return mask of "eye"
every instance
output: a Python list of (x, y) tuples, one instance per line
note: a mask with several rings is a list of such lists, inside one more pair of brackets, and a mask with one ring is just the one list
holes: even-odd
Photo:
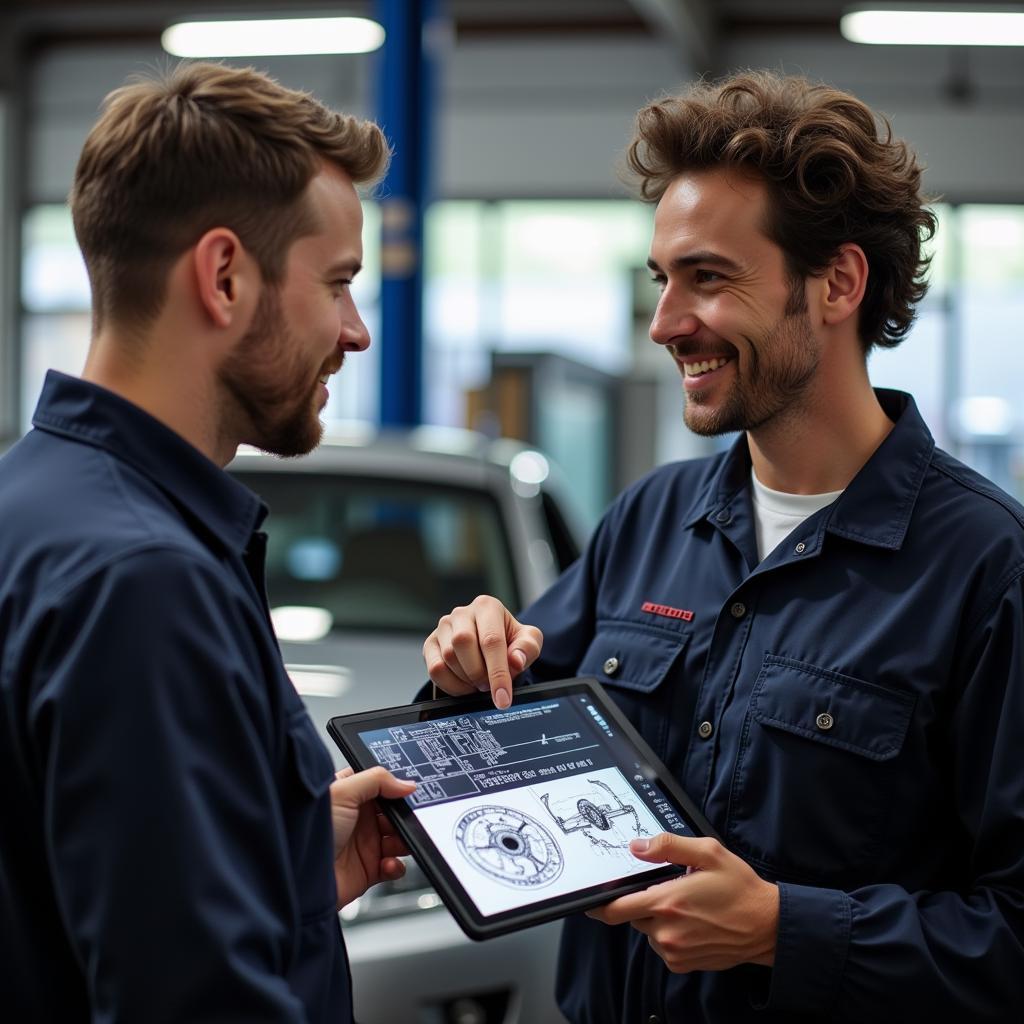
[(651, 282), (661, 291), (664, 291), (668, 281), (664, 275), (655, 274), (650, 277)]
[(695, 281), (700, 284), (711, 283), (721, 279), (722, 275), (714, 271), (705, 269), (699, 269), (695, 271)]
[(340, 295), (347, 287), (351, 285), (352, 281), (351, 279), (337, 279), (329, 283), (330, 287), (335, 293)]

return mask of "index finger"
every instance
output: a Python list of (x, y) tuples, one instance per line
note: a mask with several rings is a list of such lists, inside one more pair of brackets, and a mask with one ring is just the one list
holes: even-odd
[(503, 606), (496, 602), (479, 609), (476, 622), (479, 645), (486, 667), (488, 681), (495, 706), (501, 709), (507, 708), (512, 702), (512, 679), (508, 662), (509, 653), (506, 626), (506, 616), (512, 618)]
[(683, 876), (656, 883), (646, 889), (620, 897), (602, 906), (586, 911), (587, 916), (609, 925), (627, 923), (654, 916), (658, 913), (658, 908), (665, 896), (664, 886), (676, 884)]

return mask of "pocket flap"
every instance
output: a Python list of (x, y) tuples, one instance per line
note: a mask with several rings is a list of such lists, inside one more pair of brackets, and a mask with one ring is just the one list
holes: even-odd
[(674, 634), (627, 623), (599, 622), (597, 632), (580, 664), (579, 675), (596, 677), (602, 684), (647, 693), (652, 692), (663, 680), (689, 639), (689, 633)]
[(766, 654), (751, 700), (753, 718), (761, 724), (778, 728), (879, 761), (890, 760), (901, 750), (908, 729), (916, 698), (912, 695), (889, 690), (871, 683), (805, 663)]

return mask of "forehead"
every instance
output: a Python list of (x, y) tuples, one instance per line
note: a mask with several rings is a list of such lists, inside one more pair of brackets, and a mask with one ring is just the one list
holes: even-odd
[(652, 256), (660, 263), (669, 252), (672, 258), (681, 254), (675, 250), (688, 247), (711, 250), (738, 259), (762, 248), (776, 248), (765, 233), (767, 214), (767, 189), (763, 182), (753, 177), (722, 169), (683, 173), (673, 180), (656, 207)]

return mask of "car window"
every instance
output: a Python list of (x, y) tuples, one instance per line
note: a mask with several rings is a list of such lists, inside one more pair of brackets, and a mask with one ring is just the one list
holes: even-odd
[(335, 629), (408, 630), (427, 635), (441, 615), (483, 593), (492, 594), (514, 609), (520, 602), (510, 550), (497, 500), (485, 492), (424, 482), (330, 476), (318, 473), (246, 472), (242, 479), (268, 503), (267, 589), (271, 607), (300, 606), (326, 609)]

